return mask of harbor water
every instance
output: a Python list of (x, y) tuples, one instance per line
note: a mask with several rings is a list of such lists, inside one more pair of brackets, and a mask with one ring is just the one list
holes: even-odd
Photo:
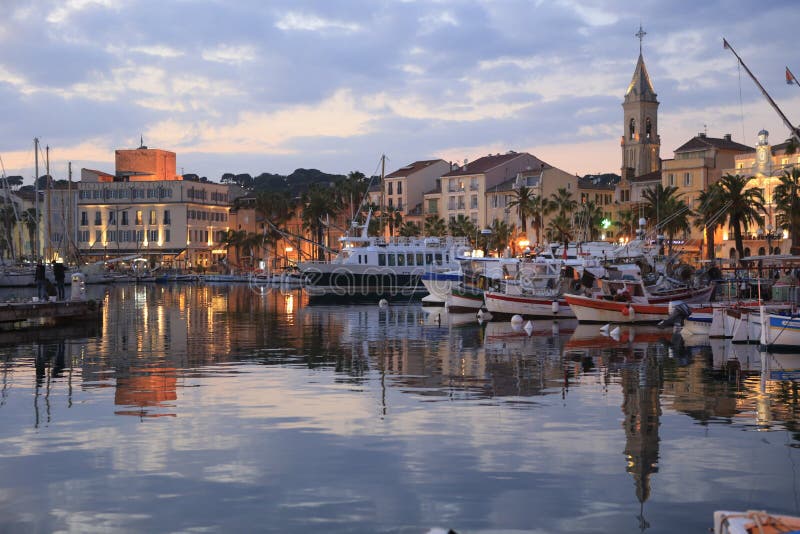
[[(427, 532), (436, 528), (459, 532), (706, 532), (714, 510), (757, 510), (800, 515), (799, 356), (761, 354), (756, 347), (688, 337), (653, 327), (625, 327), (608, 336), (596, 325), (578, 325), (573, 321), (535, 321), (530, 332), (506, 322), (477, 323), (474, 314), (457, 316), (418, 303), (310, 305), (301, 291), (237, 285), (133, 284), (89, 287), (89, 297), (102, 301), (102, 321), (0, 333), (0, 532)], [(23, 289), (3, 292), (2, 298), (30, 298)]]

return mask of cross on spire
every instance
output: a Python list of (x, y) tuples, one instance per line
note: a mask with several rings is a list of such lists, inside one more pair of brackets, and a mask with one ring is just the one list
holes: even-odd
[(642, 52), (642, 43), (643, 39), (646, 34), (647, 33), (643, 31), (641, 23), (640, 24), (639, 31), (634, 35), (639, 38), (640, 44), (640, 55)]

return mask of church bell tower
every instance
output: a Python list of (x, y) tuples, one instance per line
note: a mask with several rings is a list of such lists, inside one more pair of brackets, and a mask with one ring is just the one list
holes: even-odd
[(640, 176), (659, 170), (661, 166), (660, 155), (660, 137), (658, 133), (658, 125), (657, 114), (659, 103), (648, 74), (642, 55), (642, 40), (645, 34), (640, 25), (639, 30), (636, 35), (640, 41), (640, 52), (634, 74), (625, 94), (623, 105), (624, 116), (623, 123), (623, 134), (621, 140), (622, 157), (621, 176), (628, 179)]

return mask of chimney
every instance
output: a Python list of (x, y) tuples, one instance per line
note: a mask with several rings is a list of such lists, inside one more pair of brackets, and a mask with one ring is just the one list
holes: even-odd
[(732, 139), (732, 135), (729, 133), (724, 135), (724, 140), (729, 141), (733, 140)]
[(706, 138), (706, 134), (705, 132), (701, 132), (696, 136), (699, 138)]

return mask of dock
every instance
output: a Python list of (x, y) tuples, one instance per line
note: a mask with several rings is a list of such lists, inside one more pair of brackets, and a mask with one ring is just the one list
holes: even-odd
[(0, 323), (17, 323), (30, 322), (57, 323), (75, 320), (96, 319), (100, 317), (102, 304), (94, 300), (65, 300), (63, 301), (45, 301), (35, 302), (31, 301), (17, 302), (0, 302)]

